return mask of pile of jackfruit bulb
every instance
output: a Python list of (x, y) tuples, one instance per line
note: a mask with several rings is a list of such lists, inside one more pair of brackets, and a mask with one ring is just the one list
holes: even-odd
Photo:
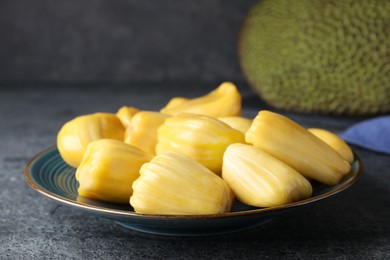
[(108, 202), (130, 204), (136, 213), (147, 214), (180, 215), (215, 214), (229, 212), (235, 199), (245, 204), (256, 207), (274, 207), (309, 198), (313, 190), (311, 182), (315, 181), (330, 185), (337, 185), (346, 174), (350, 172), (353, 154), (349, 146), (335, 134), (323, 129), (306, 129), (285, 116), (265, 110), (260, 111), (253, 120), (241, 116), (241, 96), (235, 85), (229, 82), (224, 82), (217, 88), (204, 96), (191, 99), (176, 97), (172, 99), (159, 111), (142, 111), (136, 108), (125, 106), (120, 108), (116, 113), (98, 113), (80, 116), (64, 124), (57, 136), (57, 146), (64, 161), (71, 166), (76, 168), (75, 177), (79, 184), (78, 190), (79, 196)]

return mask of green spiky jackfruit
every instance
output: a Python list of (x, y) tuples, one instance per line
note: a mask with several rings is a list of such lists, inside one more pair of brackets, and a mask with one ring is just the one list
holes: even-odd
[(390, 112), (390, 1), (376, 0), (302, 0), (298, 1), (280, 0), (262, 0), (251, 9), (244, 22), (239, 41), (239, 53), (241, 66), (250, 84), (267, 102), (275, 107), (297, 111), (336, 114), (365, 115)]

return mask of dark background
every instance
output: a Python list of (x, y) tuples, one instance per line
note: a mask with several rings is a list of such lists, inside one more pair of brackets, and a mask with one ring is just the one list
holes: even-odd
[(95, 86), (129, 86), (136, 87), (147, 84), (154, 86), (162, 84), (169, 89), (169, 83), (179, 83), (183, 88), (188, 84), (207, 89), (223, 81), (232, 81), (238, 85), (240, 89), (246, 89), (247, 85), (240, 69), (237, 54), (237, 45), (240, 28), (245, 15), (249, 8), (257, 1), (200, 0), (166, 1), (138, 0), (66, 0), (57, 1), (49, 0), (1, 0), (0, 8), (0, 86), (5, 87), (19, 86), (26, 87), (42, 86), (46, 87)]

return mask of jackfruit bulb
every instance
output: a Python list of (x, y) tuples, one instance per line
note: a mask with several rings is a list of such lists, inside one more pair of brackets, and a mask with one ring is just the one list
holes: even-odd
[(389, 28), (390, 18), (390, 1), (374, 0), (355, 1), (351, 0), (334, 1), (324, 0), (303, 0), (299, 1), (279, 0), (262, 0), (250, 10), (243, 24), (239, 42), (239, 52), (241, 67), (249, 83), (266, 102), (277, 108), (301, 112), (311, 112), (327, 114), (369, 115), (390, 112), (390, 32)]
[(237, 116), (241, 115), (241, 106), (242, 98), (237, 88), (233, 83), (229, 82), (223, 82), (220, 86), (206, 95), (191, 99), (188, 99), (180, 97), (176, 97), (170, 100), (166, 106), (159, 111), (162, 113), (172, 115), (177, 115), (181, 113), (190, 113), (206, 115), (212, 117), (220, 117)]
[(76, 179), (79, 183), (78, 191), (79, 195), (87, 198), (100, 200), (110, 202), (127, 204), (133, 191), (132, 186), (133, 182), (139, 177), (139, 171), (142, 165), (152, 159), (151, 155), (134, 146), (123, 143), (122, 141), (109, 139), (99, 139), (92, 142), (88, 145), (82, 160), (75, 174)]
[(245, 135), (247, 143), (252, 144), (288, 165), (304, 176), (329, 185), (336, 185), (341, 181), (343, 176), (350, 172), (351, 166), (336, 150), (301, 126), (292, 120), (282, 115), (264, 110), (259, 112), (250, 128)]
[(136, 212), (146, 214), (184, 215), (205, 214), (215, 214), (227, 212), (230, 210), (232, 203), (232, 193), (226, 183), (218, 176), (199, 163), (184, 154), (176, 152), (167, 152), (154, 157), (151, 162), (144, 164), (140, 170), (140, 177), (133, 183), (132, 187), (134, 191), (130, 199), (130, 203)]
[(249, 205), (259, 207), (266, 207), (277, 206), (289, 203), (310, 197), (312, 193), (312, 187), (308, 180), (292, 168), (286, 164), (260, 149), (251, 145), (242, 144), (236, 143), (229, 146), (224, 154), (222, 176), (226, 182), (236, 195), (239, 200)]
[(77, 168), (82, 160), (85, 152), (89, 143), (93, 141), (105, 138), (119, 140), (123, 140), (125, 130), (121, 122), (115, 114), (107, 113), (95, 113), (86, 115), (79, 116), (64, 124), (58, 133), (57, 138), (57, 146), (61, 156), (66, 163), (73, 167)]
[(163, 124), (157, 129), (157, 136), (156, 155), (170, 151), (174, 151), (183, 153), (205, 166), (209, 169), (217, 174), (221, 174), (223, 157), (226, 147), (233, 143), (245, 143), (245, 138), (244, 133), (231, 127), (223, 122), (214, 118), (203, 115), (185, 113), (175, 116), (167, 118)]

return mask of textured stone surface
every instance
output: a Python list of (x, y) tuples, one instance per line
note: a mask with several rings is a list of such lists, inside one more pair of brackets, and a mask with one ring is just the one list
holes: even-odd
[[(114, 111), (123, 104), (133, 105), (146, 109), (157, 109), (164, 105), (168, 98), (184, 92), (176, 85), (176, 91), (157, 91), (165, 88), (161, 86), (146, 91), (142, 85), (127, 89), (75, 89), (71, 88), (54, 90), (32, 87), (27, 90), (17, 89), (4, 89), (0, 90), (0, 227), (0, 259), (261, 259), (390, 259), (390, 213), (389, 209), (390, 193), (389, 156), (374, 153), (356, 148), (357, 153), (363, 158), (364, 171), (360, 180), (348, 190), (312, 206), (307, 207), (276, 218), (272, 222), (255, 229), (239, 233), (221, 236), (186, 238), (152, 236), (125, 229), (109, 220), (86, 214), (68, 206), (62, 205), (43, 196), (29, 187), (23, 178), (23, 168), (28, 159), (40, 151), (54, 144), (57, 131), (63, 123), (76, 115), (98, 111)], [(360, 119), (322, 117), (288, 114), (307, 126), (320, 126), (340, 130)], [(248, 91), (244, 91), (244, 106), (255, 110), (265, 106)], [(186, 91), (188, 97), (200, 94), (199, 90), (191, 88)]]
[(89, 83), (113, 83), (177, 81), (190, 80), (196, 82), (230, 80), (242, 80), (237, 58), (237, 48), (238, 36), (243, 18), (248, 9), (257, 0), (245, 1), (200, 0), (196, 1), (186, 0), (182, 1), (122, 0), (115, 1), (95, 0), (59, 0), (55, 1), (47, 0), (2, 0), (0, 4), (0, 70), (0, 83), (9, 83), (15, 85), (26, 83), (44, 84)]

